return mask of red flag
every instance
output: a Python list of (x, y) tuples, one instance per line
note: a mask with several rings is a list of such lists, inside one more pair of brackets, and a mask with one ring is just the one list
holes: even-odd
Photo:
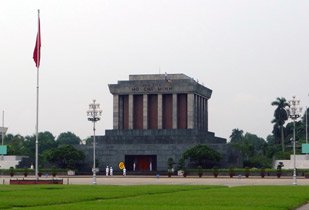
[(40, 64), (40, 58), (41, 42), (40, 26), (40, 22), (39, 9), (38, 11), (38, 31), (37, 33), (36, 42), (33, 54), (33, 58), (35, 63), (36, 63), (36, 67), (39, 68)]

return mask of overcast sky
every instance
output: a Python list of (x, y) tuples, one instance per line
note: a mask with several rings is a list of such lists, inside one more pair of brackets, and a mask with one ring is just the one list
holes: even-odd
[(86, 113), (89, 104), (94, 98), (100, 103), (103, 110), (102, 120), (97, 123), (97, 134), (104, 134), (105, 129), (112, 129), (112, 97), (107, 86), (120, 80), (127, 80), (129, 74), (182, 73), (194, 78), (214, 91), (209, 102), (209, 129), (218, 136), (228, 138), (235, 127), (264, 138), (271, 133), (274, 107), (269, 104), (279, 96), (290, 100), (294, 94), (300, 99), (303, 107), (309, 104), (308, 92), (309, 62), (309, 1), (277, 0), (239, 0), (235, 1), (191, 0), (52, 0), (33, 1), (3, 0), (0, 7), (0, 69), (1, 73), (0, 90), (0, 110), (5, 110), (5, 126), (9, 127), (8, 133), (27, 135), (35, 134), (36, 82), (36, 68), (32, 57), (37, 30), (37, 9), (41, 10), (41, 32), (42, 38), (40, 80), (40, 100), (39, 131), (48, 130), (56, 136), (63, 132), (70, 131), (83, 138), (92, 135), (92, 124), (87, 120)]

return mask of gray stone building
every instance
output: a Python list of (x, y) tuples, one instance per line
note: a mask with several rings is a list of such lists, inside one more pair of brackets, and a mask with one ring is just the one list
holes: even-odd
[[(192, 147), (199, 144), (205, 144), (223, 154), (224, 159), (221, 164), (223, 166), (227, 164), (229, 158), (227, 156), (229, 149), (226, 144), (226, 139), (216, 137), (213, 132), (208, 131), (208, 101), (212, 95), (212, 90), (200, 84), (193, 79), (183, 74), (153, 74), (149, 75), (130, 75), (128, 81), (120, 81), (116, 84), (110, 84), (109, 89), (113, 97), (113, 129), (105, 131), (105, 136), (98, 136), (96, 139), (96, 156), (102, 171), (107, 166), (112, 166), (117, 169), (118, 163), (124, 161), (128, 171), (166, 171), (168, 158), (172, 158), (177, 162), (180, 158), (183, 152)], [(85, 146), (84, 150), (90, 163), (91, 163), (92, 153), (92, 146)]]

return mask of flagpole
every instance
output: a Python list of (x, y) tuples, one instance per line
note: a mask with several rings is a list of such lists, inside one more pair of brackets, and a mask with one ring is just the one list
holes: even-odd
[[(37, 78), (36, 95), (36, 132), (35, 149), (35, 176), (38, 181), (38, 166), (39, 168), (38, 161), (38, 133), (39, 115), (39, 65), (37, 65)], [(37, 61), (40, 62), (40, 55), (41, 54), (37, 53)], [(40, 18), (40, 10), (38, 10), (38, 21)], [(37, 42), (36, 45), (38, 45), (40, 41), (38, 38), (36, 41)], [(40, 25), (37, 26), (40, 27)], [(40, 30), (40, 29), (41, 28), (37, 29)]]
[(37, 84), (36, 91), (37, 89), (36, 94), (36, 133), (35, 150), (35, 174), (37, 181), (38, 179), (38, 126), (39, 120), (38, 122), (39, 108), (39, 67), (37, 67)]
[[(309, 108), (307, 105), (306, 107), (306, 144), (308, 144), (308, 108)], [(309, 94), (308, 95), (309, 97)]]

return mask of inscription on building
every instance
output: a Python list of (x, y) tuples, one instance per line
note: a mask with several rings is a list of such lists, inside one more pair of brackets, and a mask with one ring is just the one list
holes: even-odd
[(173, 90), (172, 86), (171, 85), (151, 84), (142, 84), (144, 85), (133, 86), (131, 89), (132, 92), (144, 92), (149, 93), (154, 92), (158, 93), (156, 92), (169, 92)]

